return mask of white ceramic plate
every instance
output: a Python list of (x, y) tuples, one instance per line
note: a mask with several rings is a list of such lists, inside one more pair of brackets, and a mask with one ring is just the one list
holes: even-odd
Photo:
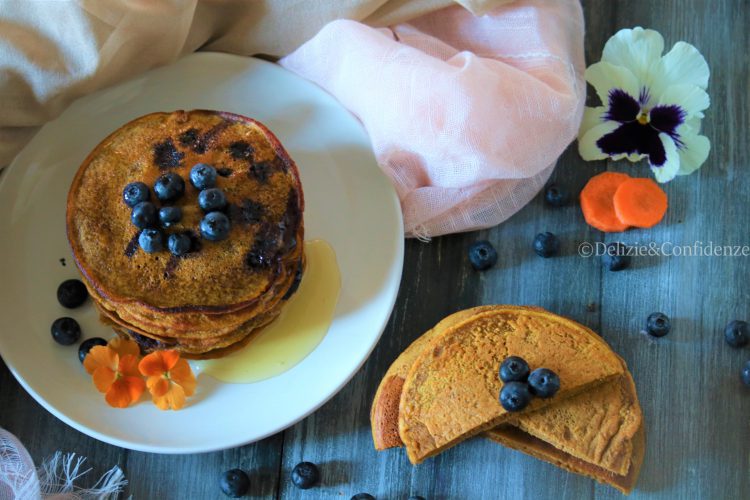
[[(173, 65), (78, 100), (57, 119), (43, 127), (2, 176), (0, 186), (0, 354), (19, 382), (40, 404), (67, 424), (97, 439), (125, 448), (158, 453), (194, 453), (223, 449), (248, 443), (278, 432), (307, 416), (340, 390), (365, 361), (381, 335), (396, 298), (403, 262), (402, 218), (396, 195), (374, 160), (369, 139), (359, 122), (324, 91), (278, 66), (264, 61), (221, 54), (192, 54)], [(323, 238), (335, 248), (342, 277), (342, 288), (333, 323), (321, 344), (299, 364), (279, 376), (252, 384), (226, 384), (201, 375), (197, 393), (184, 410), (163, 412), (145, 401), (124, 411), (108, 407), (79, 363), (76, 346), (62, 347), (51, 340), (50, 325), (57, 317), (69, 315), (80, 321), (85, 337), (110, 337), (112, 331), (100, 324), (91, 304), (72, 311), (62, 308), (56, 301), (56, 288), (64, 279), (78, 277), (65, 236), (65, 201), (70, 182), (87, 153), (108, 134), (131, 119), (152, 112), (180, 109), (220, 109), (260, 119), (277, 135), (300, 168), (306, 200), (306, 239)]]

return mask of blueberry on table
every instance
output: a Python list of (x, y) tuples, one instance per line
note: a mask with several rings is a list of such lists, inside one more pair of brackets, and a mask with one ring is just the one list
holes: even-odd
[(543, 398), (549, 398), (554, 396), (558, 391), (560, 387), (560, 380), (557, 374), (551, 370), (544, 368), (540, 368), (535, 370), (529, 375), (528, 382), (530, 392), (534, 395)]
[(226, 207), (227, 201), (224, 192), (217, 188), (209, 188), (200, 192), (198, 199), (200, 208), (205, 212), (210, 212), (220, 210)]
[(545, 193), (545, 201), (549, 206), (556, 207), (561, 207), (567, 204), (568, 200), (568, 194), (558, 186), (555, 184), (551, 184), (546, 187)]
[(60, 284), (57, 290), (57, 297), (58, 301), (63, 307), (70, 308), (77, 308), (85, 302), (88, 296), (88, 292), (84, 284), (80, 280), (74, 279), (69, 279)]
[(98, 346), (107, 346), (107, 341), (102, 338), (94, 337), (96, 338), (91, 338), (84, 341), (80, 344), (78, 352), (78, 356), (81, 363), (84, 363), (85, 358), (93, 347)]
[(602, 257), (602, 263), (609, 271), (620, 271), (629, 267), (631, 262), (631, 256), (628, 255), (628, 247), (622, 243), (619, 242), (615, 243), (611, 243), (607, 245), (605, 254)]
[(488, 269), (496, 264), (498, 257), (497, 251), (489, 241), (482, 240), (473, 243), (469, 248), (469, 259), (472, 266), (475, 270), (480, 271)]
[(184, 194), (185, 187), (185, 183), (181, 176), (174, 172), (168, 172), (158, 177), (154, 186), (154, 191), (158, 199), (165, 202), (174, 201)]
[(741, 380), (745, 385), (750, 387), (750, 360), (745, 363), (745, 364), (741, 371)]
[(739, 320), (734, 320), (727, 324), (724, 331), (725, 341), (731, 346), (737, 348), (745, 347), (750, 339), (750, 330), (747, 322)]
[(527, 380), (530, 370), (530, 369), (527, 363), (524, 359), (517, 356), (509, 356), (504, 360), (500, 366), (499, 375), (501, 380), (506, 383), (514, 381), (523, 382)]
[(180, 207), (172, 206), (167, 206), (159, 209), (158, 215), (160, 223), (162, 227), (167, 228), (178, 222), (182, 219), (182, 210)]
[(352, 496), (350, 500), (376, 500), (375, 497), (368, 493), (359, 493)]
[(240, 469), (232, 469), (223, 474), (220, 481), (220, 488), (225, 495), (234, 498), (239, 498), (245, 495), (249, 491), (250, 481), (248, 475)]
[(156, 226), (158, 217), (155, 205), (150, 202), (141, 202), (134, 206), (131, 215), (131, 221), (138, 229), (143, 229)]
[(654, 312), (647, 317), (647, 333), (655, 337), (662, 337), (668, 334), (671, 328), (670, 318), (661, 312)]
[(302, 462), (297, 464), (292, 471), (291, 476), (292, 481), (295, 486), (301, 489), (308, 489), (319, 483), (320, 479), (320, 474), (316, 465), (310, 462)]
[(75, 319), (68, 317), (57, 318), (52, 324), (51, 331), (53, 339), (58, 343), (62, 345), (71, 345), (77, 342), (81, 335), (81, 328)]
[(537, 234), (533, 242), (533, 248), (536, 254), (544, 258), (548, 258), (557, 255), (560, 250), (560, 241), (552, 232), (545, 232), (543, 233)]
[(508, 382), (502, 387), (500, 394), (500, 402), (504, 409), (510, 412), (514, 412), (523, 410), (528, 405), (532, 398), (532, 395), (527, 384), (523, 382)]
[(167, 246), (170, 252), (171, 253), (176, 256), (181, 256), (186, 254), (190, 252), (192, 243), (190, 236), (186, 233), (179, 233), (175, 234), (171, 234), (168, 238), (167, 242)]
[(163, 236), (160, 230), (147, 228), (142, 230), (138, 239), (139, 245), (146, 253), (154, 253), (163, 250)]
[(226, 239), (230, 230), (230, 222), (227, 216), (221, 212), (210, 212), (200, 221), (200, 227), (201, 235), (206, 239), (210, 241), (218, 241)]
[(189, 177), (191, 183), (197, 190), (202, 190), (215, 187), (217, 176), (217, 172), (215, 168), (207, 164), (199, 163), (192, 167)]
[(131, 208), (141, 202), (148, 201), (150, 197), (150, 192), (148, 186), (142, 182), (133, 182), (126, 185), (123, 191), (123, 199), (127, 206), (131, 207)]

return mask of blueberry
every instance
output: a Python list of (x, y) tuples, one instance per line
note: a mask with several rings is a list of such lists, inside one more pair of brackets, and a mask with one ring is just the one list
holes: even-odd
[(529, 390), (534, 395), (543, 398), (549, 398), (554, 396), (558, 391), (560, 387), (560, 379), (556, 373), (546, 368), (539, 368), (530, 373), (528, 380)]
[(75, 319), (68, 317), (63, 317), (55, 320), (51, 327), (51, 334), (56, 342), (62, 345), (71, 345), (75, 343), (79, 340), (81, 334), (81, 330), (79, 325)]
[(70, 308), (77, 308), (85, 302), (88, 296), (88, 292), (84, 284), (80, 280), (74, 279), (69, 279), (60, 284), (57, 290), (57, 297), (58, 301), (63, 307)]
[(147, 229), (142, 230), (139, 236), (138, 241), (141, 248), (148, 253), (154, 253), (163, 250), (163, 236), (160, 230), (154, 229)]
[(750, 360), (745, 363), (745, 364), (741, 371), (741, 380), (745, 385), (750, 386)]
[(95, 337), (96, 338), (91, 338), (84, 341), (80, 344), (78, 352), (78, 356), (81, 363), (83, 363), (87, 354), (88, 354), (93, 347), (98, 346), (107, 346), (107, 341), (101, 338)]
[(167, 246), (169, 250), (173, 255), (177, 256), (181, 256), (186, 254), (190, 252), (191, 248), (191, 240), (190, 236), (186, 233), (177, 233), (169, 235), (167, 242)]
[(537, 234), (533, 242), (533, 248), (536, 254), (544, 258), (548, 258), (557, 255), (560, 249), (560, 243), (558, 238), (551, 232), (546, 232)]
[(189, 177), (191, 183), (196, 189), (201, 190), (215, 187), (217, 176), (217, 172), (215, 168), (209, 165), (203, 163), (199, 163), (192, 167)]
[(220, 481), (220, 488), (225, 495), (235, 499), (243, 496), (249, 491), (250, 481), (248, 475), (240, 469), (232, 469), (223, 474)]
[(750, 333), (747, 322), (739, 320), (734, 320), (726, 325), (724, 335), (726, 343), (735, 348), (741, 348), (748, 344), (750, 340)]
[(226, 215), (220, 212), (210, 212), (200, 221), (200, 227), (201, 235), (206, 239), (212, 241), (219, 241), (227, 238), (230, 230), (230, 222)]
[(185, 189), (185, 185), (184, 181), (180, 175), (174, 172), (169, 172), (160, 176), (155, 182), (154, 189), (156, 196), (159, 200), (167, 202), (176, 200), (183, 195)]
[(123, 200), (129, 207), (133, 207), (139, 203), (150, 200), (150, 192), (148, 186), (142, 182), (133, 182), (126, 185), (123, 191)]
[(514, 412), (523, 410), (528, 405), (532, 398), (532, 395), (527, 384), (523, 382), (512, 381), (512, 382), (505, 383), (500, 393), (500, 402), (504, 409), (510, 412)]
[(139, 202), (133, 209), (131, 213), (131, 222), (140, 229), (144, 229), (150, 227), (155, 227), (157, 222), (157, 210), (154, 204), (150, 202)]
[(320, 480), (320, 474), (316, 465), (310, 462), (301, 462), (294, 467), (291, 474), (292, 481), (297, 488), (304, 489), (308, 489), (316, 485)]
[(223, 209), (227, 205), (227, 201), (224, 192), (217, 188), (209, 188), (200, 192), (198, 199), (200, 208), (206, 212), (210, 212)]
[(159, 209), (158, 215), (160, 223), (162, 227), (167, 228), (178, 222), (182, 219), (182, 210), (180, 207), (172, 206), (167, 206)]
[(605, 254), (602, 257), (602, 262), (607, 269), (611, 271), (620, 271), (629, 267), (631, 262), (631, 256), (627, 255), (628, 247), (622, 243), (618, 242), (616, 243), (611, 243), (607, 245)]
[(473, 243), (469, 248), (469, 259), (471, 264), (474, 269), (480, 271), (485, 270), (495, 265), (498, 259), (498, 255), (493, 245), (488, 241), (482, 240)]
[(505, 383), (515, 381), (524, 382), (527, 380), (530, 370), (526, 361), (520, 357), (514, 356), (510, 356), (505, 359), (500, 366), (499, 375), (501, 380)]
[(647, 333), (655, 337), (662, 337), (668, 334), (671, 328), (671, 323), (669, 317), (660, 312), (654, 312), (647, 317)]
[(352, 496), (350, 500), (376, 500), (375, 497), (368, 493), (359, 493)]
[(560, 188), (555, 184), (551, 184), (546, 187), (545, 193), (545, 200), (548, 205), (554, 207), (561, 207), (567, 204), (568, 200), (568, 194)]

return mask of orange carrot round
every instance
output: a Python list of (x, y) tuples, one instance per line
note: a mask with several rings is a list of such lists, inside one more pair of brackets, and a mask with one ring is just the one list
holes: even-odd
[(653, 180), (645, 178), (631, 178), (620, 185), (614, 194), (613, 201), (616, 215), (622, 222), (631, 226), (643, 228), (653, 227), (661, 221), (666, 213), (668, 206), (667, 194)]
[(613, 200), (615, 193), (623, 183), (631, 179), (627, 174), (612, 172), (604, 172), (591, 178), (580, 193), (580, 202), (584, 217), (587, 223), (593, 227), (605, 232), (619, 232), (627, 230), (629, 225), (620, 220), (615, 211)]

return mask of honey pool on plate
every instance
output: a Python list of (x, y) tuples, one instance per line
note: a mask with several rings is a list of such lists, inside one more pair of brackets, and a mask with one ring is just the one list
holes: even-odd
[(213, 377), (224, 382), (249, 383), (260, 381), (283, 373), (303, 360), (324, 338), (331, 324), (341, 287), (340, 274), (334, 249), (324, 240), (305, 241), (306, 269), (298, 290), (284, 307), (279, 317), (262, 331), (244, 348), (223, 358), (193, 362), (196, 372)]

